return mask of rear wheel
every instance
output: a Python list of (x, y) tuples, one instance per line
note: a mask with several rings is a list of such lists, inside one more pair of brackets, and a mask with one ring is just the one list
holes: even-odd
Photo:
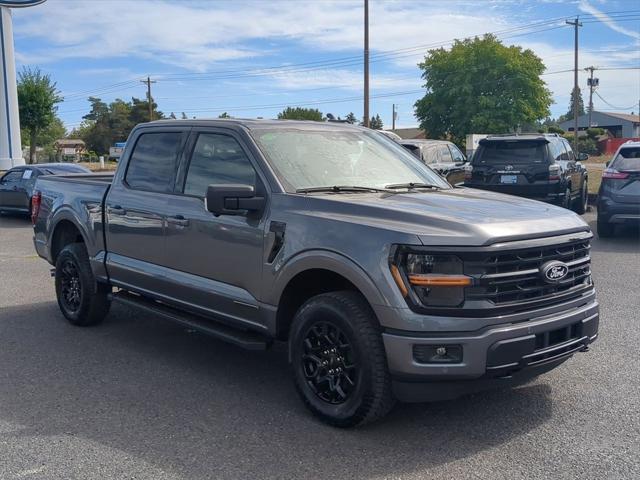
[(588, 204), (588, 186), (587, 179), (585, 178), (582, 185), (580, 195), (575, 201), (573, 210), (578, 214), (582, 215), (586, 212)]
[(613, 236), (615, 231), (615, 225), (605, 221), (598, 218), (597, 223), (597, 232), (599, 237), (604, 238), (608, 238)]
[(107, 286), (96, 282), (92, 272), (85, 246), (81, 243), (74, 243), (63, 248), (56, 261), (55, 280), (56, 293), (59, 307), (66, 319), (74, 325), (81, 326), (95, 325), (101, 322), (108, 312), (110, 304), (108, 297), (110, 290)]
[(322, 421), (337, 427), (350, 427), (371, 422), (384, 416), (394, 404), (391, 388), (391, 381), (386, 362), (386, 356), (379, 327), (374, 317), (374, 313), (361, 295), (354, 292), (345, 291), (317, 295), (306, 302), (295, 315), (290, 338), (290, 349), (295, 385), (305, 405)]

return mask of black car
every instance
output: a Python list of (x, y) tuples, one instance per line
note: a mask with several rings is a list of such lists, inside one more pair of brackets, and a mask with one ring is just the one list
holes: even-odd
[(598, 193), (597, 208), (598, 213), (597, 224), (597, 230), (600, 237), (609, 237), (613, 235), (617, 224), (640, 224), (640, 142), (629, 141), (620, 147), (603, 172), (600, 188)]
[(470, 163), (466, 168), (464, 186), (483, 189), (554, 203), (582, 214), (587, 208), (588, 194), (587, 169), (576, 160), (587, 160), (588, 154), (581, 154), (576, 158), (568, 141), (557, 134), (528, 134), (490, 136), (480, 141)]
[(458, 148), (451, 142), (440, 140), (418, 139), (412, 139), (410, 140), (401, 140), (398, 142), (413, 153), (424, 163), (445, 177), (450, 184), (454, 185), (464, 181), (464, 169), (467, 159)]
[(91, 173), (90, 170), (82, 166), (70, 163), (48, 163), (44, 164), (40, 164), (17, 166), (10, 169), (0, 177), (0, 211), (12, 212), (30, 214), (31, 210), (31, 198), (36, 178), (42, 175), (71, 174), (74, 173)]

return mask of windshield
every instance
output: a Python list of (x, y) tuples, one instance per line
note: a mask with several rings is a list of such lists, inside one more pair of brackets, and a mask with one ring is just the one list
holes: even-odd
[(502, 165), (507, 164), (520, 164), (543, 163), (545, 160), (545, 154), (546, 142), (516, 140), (518, 141), (483, 142), (477, 152), (473, 157), (473, 164), (477, 165), (490, 164)]
[(620, 150), (618, 154), (615, 158), (611, 164), (611, 167), (617, 170), (622, 171), (636, 171), (640, 170), (640, 147), (635, 147), (631, 148), (627, 147)]
[(376, 133), (355, 129), (351, 130), (327, 128), (308, 129), (280, 128), (252, 129), (252, 135), (288, 192), (315, 187), (350, 186), (366, 187), (381, 189), (390, 184), (425, 184), (434, 185), (440, 188), (450, 188), (449, 184), (438, 175), (420, 162), (409, 152), (394, 142)]

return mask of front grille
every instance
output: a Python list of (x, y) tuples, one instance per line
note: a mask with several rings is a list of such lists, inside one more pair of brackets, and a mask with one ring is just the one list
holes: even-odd
[[(592, 286), (590, 266), (590, 244), (588, 240), (581, 239), (560, 245), (521, 249), (490, 254), (465, 262), (465, 272), (477, 278), (475, 286), (467, 289), (466, 300), (477, 301), (488, 301), (497, 306), (525, 304), (535, 301), (554, 300), (563, 301), (581, 294)], [(546, 283), (539, 268), (547, 262), (553, 260), (564, 262), (569, 268), (568, 275), (558, 283)]]

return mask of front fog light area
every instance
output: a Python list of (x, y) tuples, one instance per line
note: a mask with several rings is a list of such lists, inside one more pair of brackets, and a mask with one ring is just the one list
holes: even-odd
[(463, 350), (461, 345), (413, 345), (413, 356), (415, 361), (422, 364), (446, 364), (461, 363), (463, 356)]

